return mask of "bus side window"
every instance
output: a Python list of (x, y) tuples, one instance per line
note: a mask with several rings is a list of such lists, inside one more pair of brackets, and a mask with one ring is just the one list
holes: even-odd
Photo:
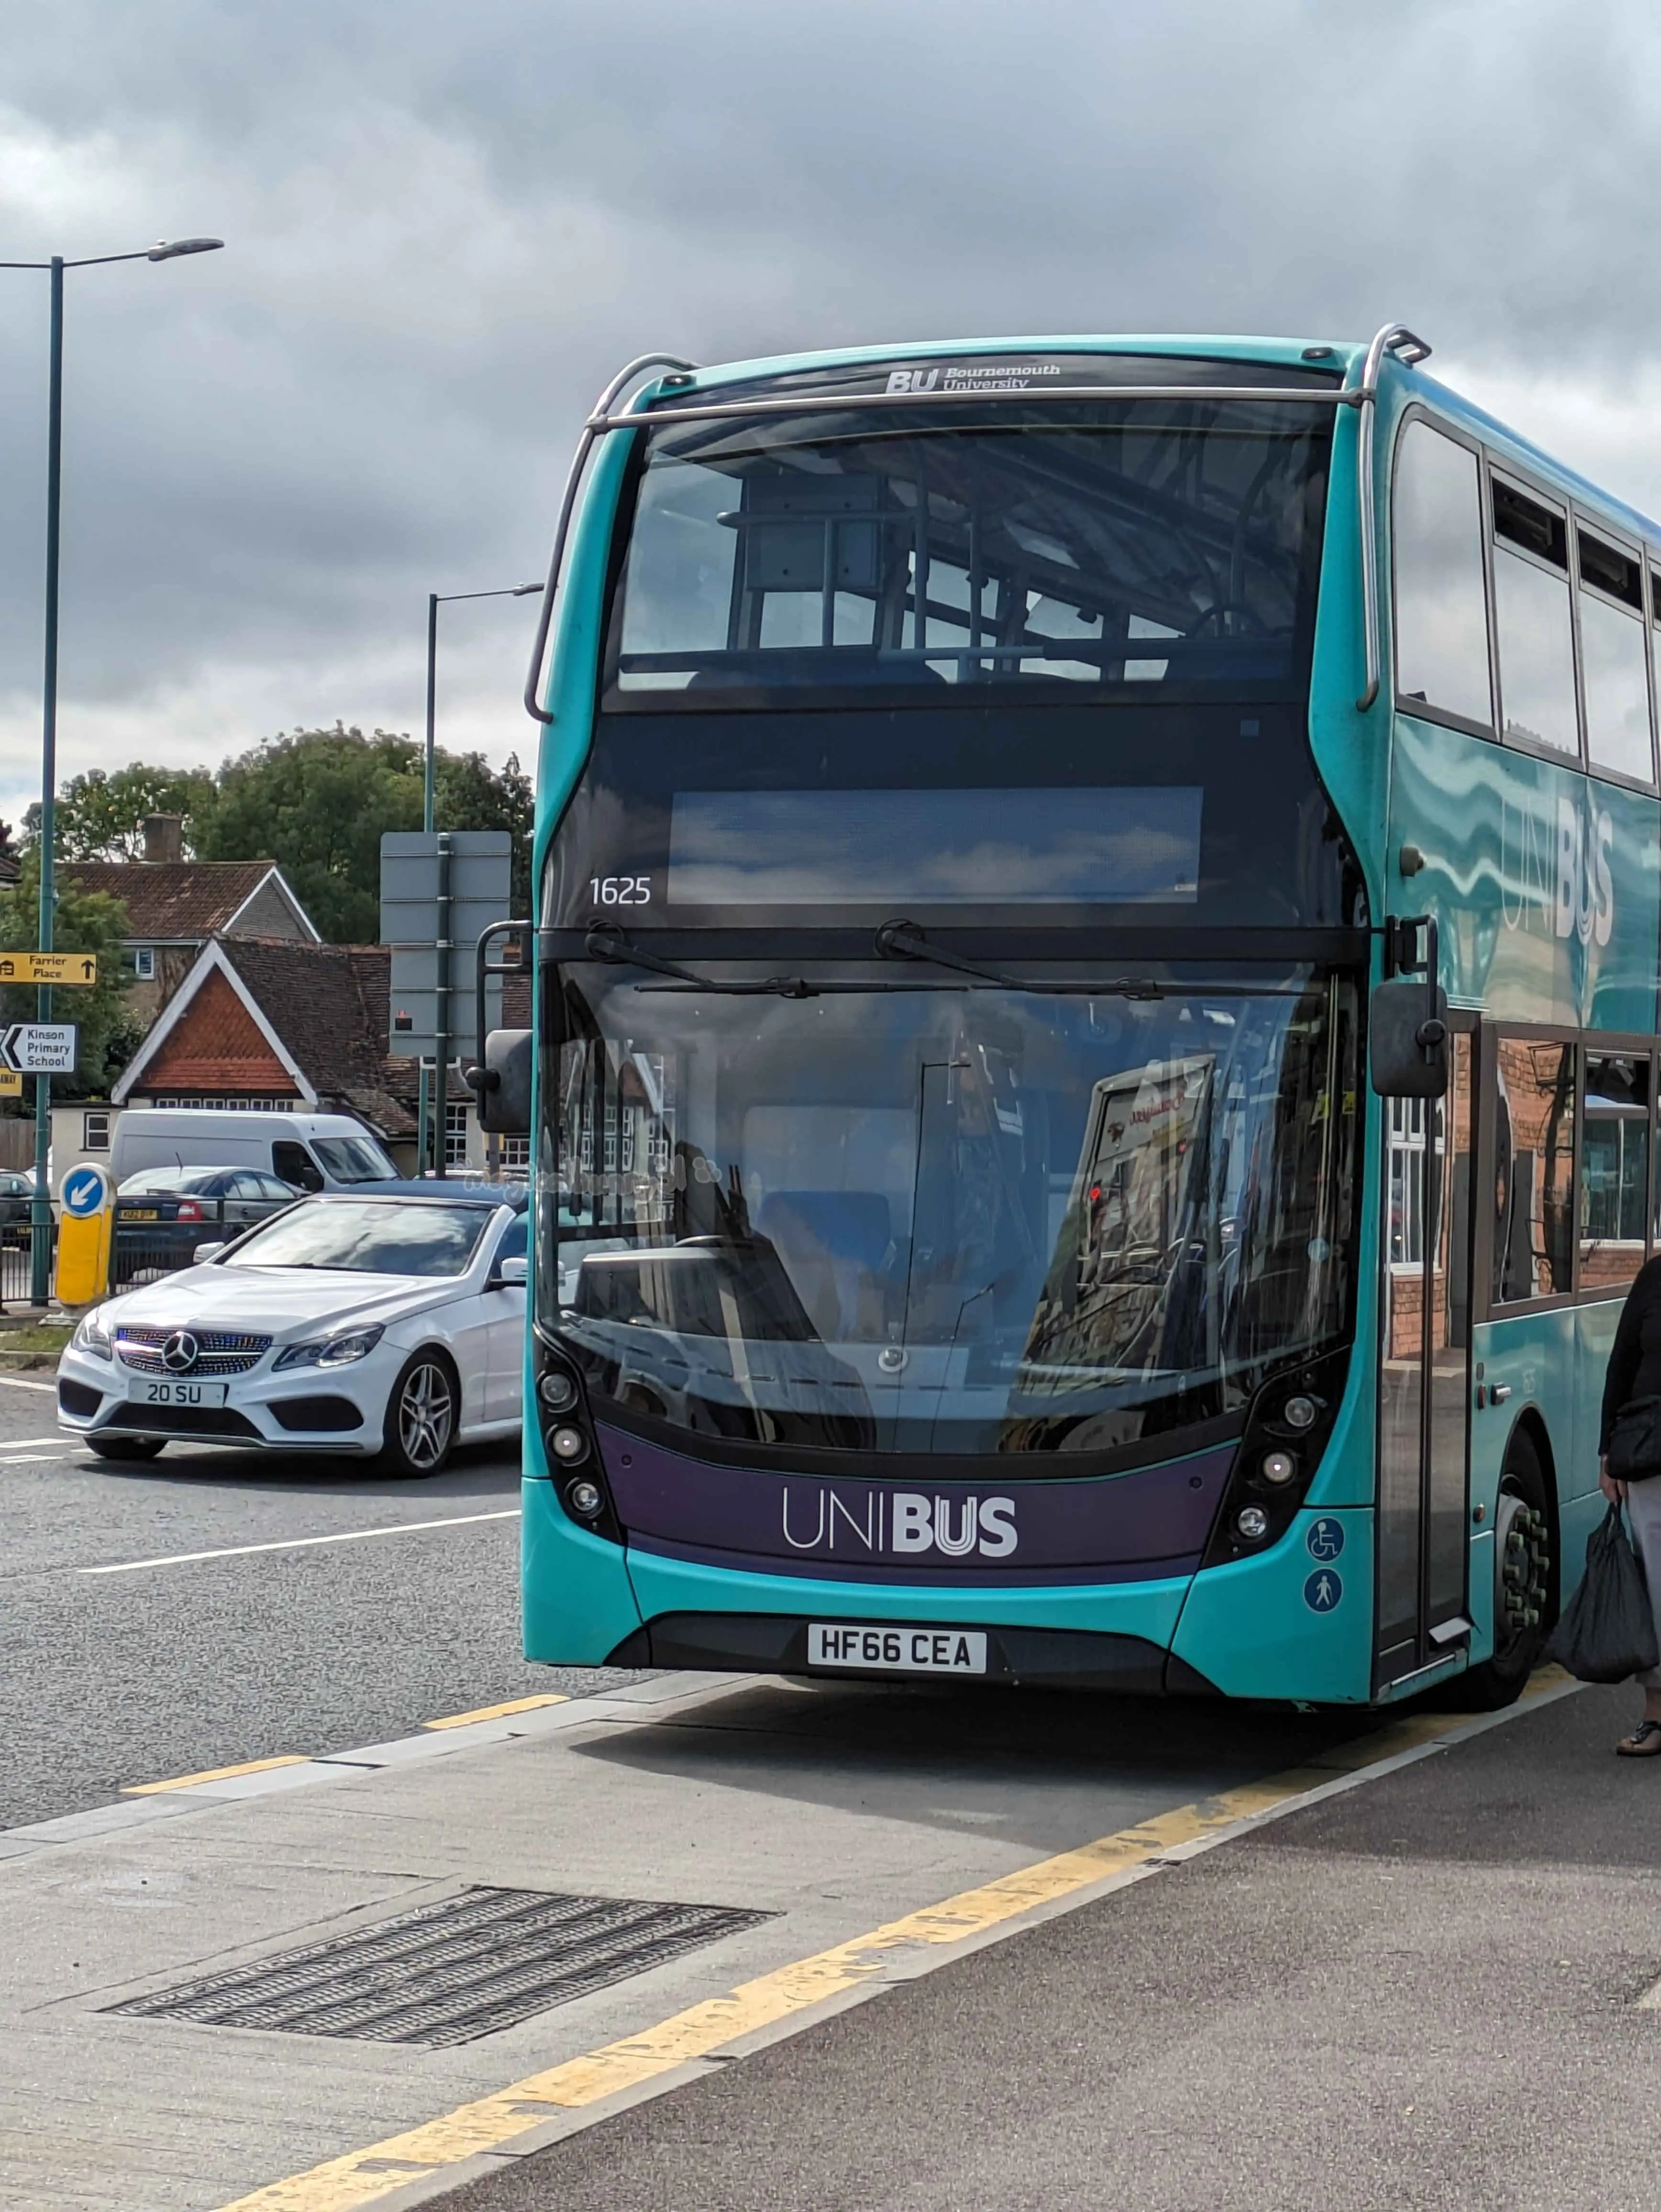
[(317, 1192), (325, 1188), (324, 1177), (307, 1148), (297, 1140), (275, 1140), (272, 1146), (272, 1170), (287, 1183), (305, 1192)]
[(1567, 524), (1561, 514), (1496, 477), (1492, 477), (1495, 605), (1505, 737), (1579, 757), (1579, 745), (1569, 588)]
[(1420, 702), (1491, 729), (1493, 720), (1479, 473), (1476, 455), (1417, 418), (1403, 429), (1396, 453), (1393, 507), (1396, 691), (1409, 713)]
[(1648, 784), (1654, 782), (1640, 562), (1631, 554), (1583, 529), (1577, 532), (1582, 672), (1588, 753), (1591, 763)]
[(1581, 1169), (1580, 1289), (1625, 1289), (1645, 1259), (1652, 1063), (1647, 1057), (1588, 1052), (1585, 1058)]
[(1565, 1042), (1502, 1036), (1498, 1041), (1492, 1285), (1494, 1304), (1510, 1305), (1569, 1293), (1573, 1286), (1573, 1204), (1575, 1187), (1575, 1048)]

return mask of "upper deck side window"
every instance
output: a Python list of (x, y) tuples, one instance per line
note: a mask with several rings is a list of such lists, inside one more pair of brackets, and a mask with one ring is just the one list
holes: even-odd
[(1505, 736), (1577, 758), (1579, 753), (1567, 519), (1564, 514), (1495, 474), (1492, 477), (1495, 617)]
[(1490, 730), (1494, 720), (1489, 658), (1479, 463), (1477, 454), (1420, 417), (1406, 424), (1396, 449), (1393, 505), (1396, 690), (1405, 707), (1424, 705)]
[(1582, 678), (1590, 763), (1646, 784), (1654, 781), (1641, 564), (1635, 553), (1581, 526), (1576, 531)]

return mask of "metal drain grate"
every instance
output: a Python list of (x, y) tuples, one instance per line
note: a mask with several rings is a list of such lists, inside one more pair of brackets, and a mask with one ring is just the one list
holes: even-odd
[(708, 1906), (476, 1887), (343, 1936), (296, 1948), (106, 2008), (113, 2013), (191, 2021), (198, 2024), (436, 2046), (456, 2045), (511, 2027), (539, 2012), (633, 1976), (775, 1917), (769, 1913)]

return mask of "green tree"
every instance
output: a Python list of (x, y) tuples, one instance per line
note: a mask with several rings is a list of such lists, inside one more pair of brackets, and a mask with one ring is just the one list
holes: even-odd
[[(60, 790), (55, 809), (55, 848), (61, 859), (88, 860), (130, 860), (143, 857), (143, 823), (147, 816), (161, 813), (183, 816), (186, 853), (198, 854), (201, 834), (216, 798), (214, 778), (205, 770), (167, 769), (136, 763), (112, 773), (96, 768), (69, 780)], [(39, 845), (41, 809), (38, 802), (25, 811), (24, 847)]]
[[(136, 1046), (123, 1001), (122, 941), (128, 927), (125, 908), (105, 893), (80, 893), (69, 884), (60, 884), (55, 909), (54, 945), (58, 951), (95, 955), (99, 963), (95, 985), (64, 989), (54, 995), (54, 1018), (76, 1023), (79, 1031), (76, 1075), (54, 1080), (54, 1090), (70, 1097), (104, 1094)], [(17, 884), (0, 886), (0, 951), (27, 951), (38, 944), (39, 854), (33, 849), (23, 855), (21, 878)], [(0, 1022), (12, 1023), (35, 1019), (36, 995), (33, 986), (0, 986)]]
[(214, 805), (198, 842), (204, 860), (273, 858), (325, 939), (334, 942), (373, 943), (379, 936), (380, 840), (386, 830), (420, 829), (422, 815), (420, 750), (410, 739), (376, 730), (372, 738), (338, 723), (332, 730), (313, 729), (281, 734), (221, 767)]
[[(152, 811), (184, 813), (188, 851), (203, 860), (274, 859), (324, 938), (333, 942), (374, 942), (379, 936), (380, 843), (384, 831), (419, 830), (423, 817), (423, 748), (408, 735), (376, 730), (337, 726), (283, 733), (222, 764), (216, 775), (136, 764), (112, 774), (93, 769), (64, 786), (56, 813), (58, 848), (64, 860), (137, 858), (142, 851), (142, 822)], [(478, 751), (455, 755), (440, 748), (435, 763), (436, 814), (440, 828), (508, 830), (513, 840), (513, 912), (528, 911), (532, 785), (513, 757), (500, 773)], [(29, 847), (39, 846), (39, 807), (27, 815)]]

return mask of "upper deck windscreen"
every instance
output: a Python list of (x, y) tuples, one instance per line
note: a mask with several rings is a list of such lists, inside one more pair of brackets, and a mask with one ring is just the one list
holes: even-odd
[[(886, 690), (909, 705), (975, 686), (1008, 695), (1274, 697), (1299, 692), (1307, 673), (1333, 410), (1305, 399), (1226, 401), (1200, 389), (1178, 399), (1043, 402), (1004, 397), (986, 407), (861, 409), (857, 394), (833, 412), (678, 424), (666, 416), (645, 442), (609, 644), (605, 703), (613, 708), (805, 702), (804, 692)], [(1259, 372), (1234, 368), (1235, 382), (1266, 382)]]

